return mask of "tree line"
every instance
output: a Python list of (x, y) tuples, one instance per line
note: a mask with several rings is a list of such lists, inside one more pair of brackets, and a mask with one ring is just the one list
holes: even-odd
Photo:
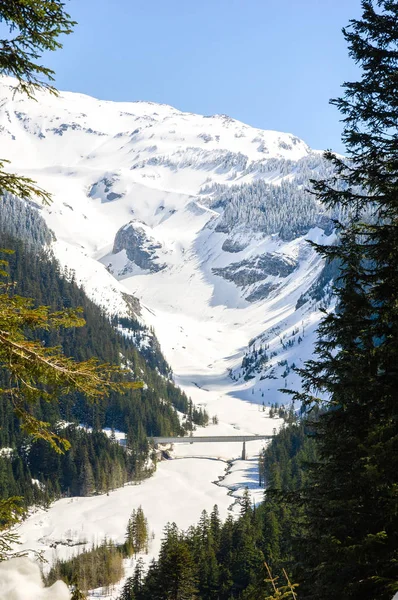
[(66, 583), (75, 588), (76, 592), (84, 593), (90, 590), (102, 587), (107, 591), (124, 576), (123, 560), (139, 553), (148, 552), (148, 546), (150, 539), (148, 522), (140, 505), (137, 509), (133, 509), (127, 525), (124, 544), (118, 544), (111, 540), (106, 538), (99, 544), (92, 544), (90, 548), (85, 548), (82, 552), (66, 560), (56, 559), (45, 579), (46, 585), (50, 586), (56, 581), (61, 579)]
[(180, 531), (174, 522), (165, 527), (159, 559), (152, 561), (146, 573), (141, 563), (137, 563), (135, 573), (126, 582), (119, 600), (258, 600), (274, 593), (268, 570), (280, 576), (285, 568), (288, 573), (296, 573), (293, 567), (297, 558), (295, 554), (295, 544), (301, 533), (302, 509), (298, 506), (281, 501), (278, 492), (283, 489), (285, 493), (293, 493), (307, 484), (309, 480), (307, 466), (316, 460), (315, 442), (306, 432), (308, 425), (296, 419), (294, 423), (287, 425), (271, 442), (262, 454), (260, 462), (267, 488), (263, 503), (259, 506), (252, 505), (248, 489), (244, 493), (238, 518), (229, 515), (225, 521), (221, 521), (217, 506), (209, 513), (203, 511), (199, 522), (185, 531)]

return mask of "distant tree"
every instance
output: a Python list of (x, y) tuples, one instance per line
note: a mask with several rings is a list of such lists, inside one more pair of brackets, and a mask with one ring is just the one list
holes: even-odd
[(148, 543), (149, 537), (148, 522), (144, 514), (143, 510), (140, 505), (137, 510), (136, 516), (135, 539), (135, 545), (138, 552), (144, 551), (148, 551)]
[(249, 515), (250, 517), (252, 511), (251, 498), (250, 493), (248, 487), (245, 487), (243, 495), (241, 500), (241, 504), (240, 515), (243, 517)]
[(220, 540), (221, 530), (221, 521), (218, 506), (214, 505), (213, 509), (210, 515), (210, 526), (214, 542), (217, 548)]
[(136, 516), (136, 512), (134, 508), (129, 518), (126, 530), (125, 541), (126, 550), (128, 555), (134, 554), (136, 552), (135, 545), (135, 538)]
[(149, 534), (148, 522), (140, 505), (137, 510), (133, 510), (129, 519), (126, 532), (126, 543), (125, 541), (126, 549), (128, 554), (136, 554), (140, 552), (148, 550)]
[(84, 448), (83, 457), (80, 473), (80, 494), (83, 496), (89, 496), (93, 494), (95, 490), (95, 481), (93, 472), (88, 456), (87, 450)]
[(174, 523), (165, 527), (165, 535), (160, 552), (159, 559), (159, 580), (161, 584), (163, 592), (163, 598), (167, 598), (167, 600), (192, 600), (195, 596), (197, 588), (197, 580), (196, 571), (192, 555), (186, 542), (178, 531), (177, 527)]
[(87, 600), (87, 598), (86, 594), (79, 589), (78, 586), (73, 586), (74, 590), (73, 588), (71, 599), (72, 600)]
[(140, 600), (139, 597), (142, 591), (144, 582), (145, 571), (144, 560), (140, 557), (137, 562), (132, 579), (132, 598), (135, 600)]
[(98, 546), (92, 545), (91, 549), (87, 550), (85, 549), (77, 555), (65, 560), (57, 559), (46, 577), (46, 583), (50, 585), (60, 578), (68, 584), (75, 588), (76, 598), (85, 598), (81, 591), (88, 592), (88, 590), (99, 587), (103, 587), (108, 588), (118, 582), (124, 576), (123, 560), (123, 556), (120, 548), (115, 545), (112, 541), (106, 539)]

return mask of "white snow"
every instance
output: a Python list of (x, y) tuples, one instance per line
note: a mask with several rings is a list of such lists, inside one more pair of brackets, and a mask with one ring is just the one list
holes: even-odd
[(3, 600), (69, 600), (71, 596), (66, 585), (62, 582), (57, 582), (52, 586), (48, 588), (44, 588), (39, 567), (37, 564), (25, 557), (15, 558), (5, 562), (0, 562), (0, 598)]
[[(48, 511), (40, 509), (29, 517), (18, 529), (20, 540), (19, 550), (31, 549), (43, 551), (44, 557), (51, 562), (55, 556), (65, 558), (93, 542), (100, 543), (106, 536), (122, 544), (124, 540), (127, 523), (132, 510), (141, 505), (149, 522), (150, 529), (156, 533), (150, 549), (151, 556), (156, 556), (160, 546), (162, 531), (167, 522), (175, 521), (180, 527), (185, 528), (199, 519), (200, 514), (203, 509), (210, 511), (217, 502), (222, 516), (226, 516), (231, 500), (222, 488), (210, 483), (217, 480), (224, 475), (227, 464), (221, 461), (199, 458), (184, 458), (184, 459), (159, 462), (155, 476), (138, 485), (128, 485), (103, 495), (85, 498), (79, 497), (62, 499), (54, 503)], [(56, 550), (49, 545), (56, 545)]]
[(42, 490), (46, 489), (45, 488), (44, 484), (42, 483), (37, 479), (32, 478), (31, 480), (32, 484), (36, 485), (38, 487)]
[(14, 451), (13, 448), (7, 447), (2, 447), (4, 448), (0, 448), (0, 456), (2, 457), (11, 458), (13, 454)]

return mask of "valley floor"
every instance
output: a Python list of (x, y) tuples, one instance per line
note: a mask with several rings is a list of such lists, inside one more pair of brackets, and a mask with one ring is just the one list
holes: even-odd
[[(255, 502), (261, 501), (263, 490), (258, 484), (258, 454), (265, 441), (258, 440), (246, 443), (247, 460), (241, 460), (242, 443), (176, 444), (172, 454), (175, 459), (160, 462), (154, 475), (138, 485), (127, 485), (106, 495), (63, 499), (56, 502), (47, 511), (41, 510), (31, 515), (19, 528), (22, 544), (19, 549), (34, 549), (42, 551), (50, 565), (56, 558), (65, 558), (77, 553), (87, 544), (103, 541), (104, 536), (123, 543), (128, 519), (132, 511), (141, 505), (148, 520), (150, 531), (154, 534), (146, 561), (157, 555), (160, 547), (163, 528), (169, 522), (175, 521), (179, 527), (184, 529), (198, 521), (202, 510), (210, 511), (216, 503), (224, 520), (230, 510), (239, 513), (239, 498), (248, 486)], [(217, 415), (219, 424), (211, 424), (205, 430), (208, 435), (269, 434), (282, 423), (279, 419), (269, 419), (267, 408), (231, 394), (231, 381), (225, 373), (197, 375), (189, 382), (183, 366), (174, 364), (176, 381), (192, 398), (195, 403), (205, 406), (211, 416)], [(104, 590), (93, 591), (93, 598), (117, 598), (121, 586), (117, 586), (110, 595), (106, 595)], [(125, 563), (126, 575), (131, 574), (135, 561), (129, 558)], [(203, 434), (203, 428), (197, 428), (195, 435)]]

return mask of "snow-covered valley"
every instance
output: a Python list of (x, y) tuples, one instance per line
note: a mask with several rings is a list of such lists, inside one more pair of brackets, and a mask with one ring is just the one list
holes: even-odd
[(181, 112), (169, 106), (143, 102), (122, 103), (106, 102), (78, 94), (63, 93), (57, 98), (40, 92), (37, 103), (13, 92), (13, 79), (1, 80), (0, 154), (11, 161), (11, 169), (34, 179), (53, 195), (52, 205), (38, 209), (55, 235), (53, 249), (61, 264), (72, 270), (90, 297), (110, 313), (126, 314), (132, 309), (128, 299), (133, 295), (142, 303), (141, 318), (155, 328), (163, 350), (181, 384), (206, 386), (206, 381), (217, 383), (230, 369), (229, 396), (269, 403), (282, 400), (278, 388), (297, 384), (289, 367), (311, 354), (313, 325), (319, 320), (318, 305), (327, 303), (328, 278), (318, 283), (323, 264), (305, 240), (330, 241), (332, 233), (330, 217), (306, 190), (311, 177), (323, 176), (328, 169), (322, 155), (291, 134), (258, 130), (223, 115), (208, 117)]
[[(306, 240), (321, 242), (333, 239), (330, 218), (305, 190), (310, 178), (324, 175), (326, 168), (322, 155), (291, 134), (257, 130), (223, 115), (208, 117), (181, 112), (169, 106), (142, 102), (126, 103), (103, 102), (80, 94), (63, 93), (57, 98), (40, 93), (37, 104), (12, 93), (12, 79), (0, 81), (0, 155), (11, 160), (11, 170), (34, 179), (53, 195), (52, 205), (38, 208), (55, 236), (51, 247), (62, 265), (73, 271), (89, 296), (110, 314), (128, 315), (133, 309), (132, 296), (140, 301), (139, 318), (155, 331), (175, 379), (197, 406), (204, 407), (215, 422), (206, 428), (206, 435), (271, 434), (283, 421), (269, 418), (268, 405), (290, 401), (279, 389), (299, 387), (300, 382), (293, 369), (311, 356), (321, 306), (329, 302), (330, 277), (320, 278), (324, 265)], [(258, 502), (263, 492), (258, 485), (257, 458), (264, 441), (248, 442), (248, 460), (241, 460), (241, 443), (176, 445), (173, 460), (160, 463), (153, 477), (137, 486), (129, 485), (103, 496), (64, 499), (54, 503), (49, 510), (36, 512), (20, 526), (22, 548), (39, 548), (50, 562), (56, 555), (62, 558), (106, 536), (122, 542), (131, 509), (142, 505), (155, 536), (148, 556), (158, 553), (163, 528), (169, 520), (184, 528), (197, 521), (203, 509), (210, 510), (217, 502), (222, 516), (238, 508), (235, 502), (247, 485)], [(81, 545), (66, 545), (60, 542), (68, 538)]]

